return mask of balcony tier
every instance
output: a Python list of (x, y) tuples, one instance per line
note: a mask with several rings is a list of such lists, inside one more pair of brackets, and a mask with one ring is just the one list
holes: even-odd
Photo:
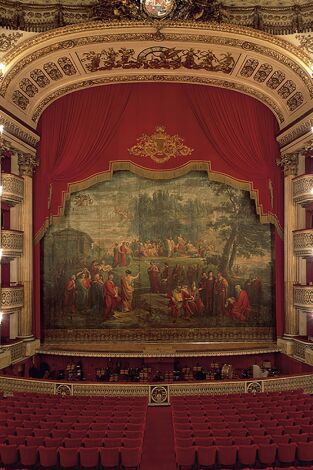
[(1, 197), (3, 201), (12, 206), (14, 206), (22, 202), (24, 198), (24, 182), (23, 178), (13, 174), (7, 173), (2, 173), (1, 175), (2, 193)]
[(294, 286), (294, 306), (301, 309), (306, 310), (313, 311), (313, 286), (301, 286), (296, 285), (298, 286)]
[(1, 233), (2, 260), (4, 262), (9, 262), (15, 258), (21, 256), (23, 252), (23, 238), (24, 234), (20, 231), (10, 230), (2, 230)]
[(293, 240), (294, 254), (299, 257), (308, 258), (313, 258), (313, 228), (309, 229), (299, 230), (293, 232)]
[(293, 180), (293, 201), (304, 206), (313, 203), (313, 174), (305, 174), (295, 177)]
[(22, 286), (16, 286), (12, 287), (2, 287), (1, 290), (1, 309), (6, 312), (9, 311), (15, 310), (20, 308), (23, 307), (24, 303), (24, 287)]

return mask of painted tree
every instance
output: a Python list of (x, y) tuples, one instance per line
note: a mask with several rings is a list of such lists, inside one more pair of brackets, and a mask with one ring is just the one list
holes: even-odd
[(214, 222), (209, 222), (209, 227), (217, 231), (221, 237), (225, 242), (221, 256), (219, 268), (225, 275), (231, 276), (234, 264), (237, 256), (242, 256), (248, 259), (253, 256), (266, 254), (270, 248), (271, 244), (271, 235), (268, 224), (261, 224), (256, 213), (254, 203), (249, 197), (247, 192), (235, 189), (229, 186), (213, 182), (210, 186), (213, 192), (217, 195), (223, 194), (223, 199), (215, 206), (216, 217)]

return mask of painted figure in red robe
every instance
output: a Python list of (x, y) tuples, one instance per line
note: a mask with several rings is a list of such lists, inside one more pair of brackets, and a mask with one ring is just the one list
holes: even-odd
[(127, 266), (127, 249), (125, 241), (124, 243), (123, 241), (119, 248), (119, 266), (122, 267)]
[(121, 298), (118, 295), (118, 290), (117, 285), (116, 287), (113, 280), (114, 276), (112, 272), (108, 275), (108, 279), (104, 284), (104, 288), (103, 286), (105, 299), (104, 304), (104, 315), (105, 319), (109, 319), (113, 312), (118, 306), (121, 302)]
[(160, 270), (156, 263), (155, 264), (152, 260), (149, 265), (148, 270), (147, 268), (150, 284), (150, 292), (153, 293), (159, 293), (160, 291)]
[(215, 280), (214, 289), (214, 313), (217, 315), (223, 315), (225, 312), (225, 305), (227, 297), (228, 291), (228, 282), (223, 276), (221, 272), (218, 272), (217, 277)]
[(235, 285), (236, 298), (232, 297), (227, 300), (226, 307), (226, 311), (227, 315), (237, 320), (246, 321), (251, 310), (251, 308), (247, 292), (242, 289), (240, 285)]

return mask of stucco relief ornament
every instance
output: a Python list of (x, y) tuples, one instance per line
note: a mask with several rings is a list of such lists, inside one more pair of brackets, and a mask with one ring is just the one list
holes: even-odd
[(194, 150), (184, 145), (182, 138), (177, 135), (168, 135), (164, 126), (157, 126), (154, 133), (150, 135), (142, 134), (137, 140), (137, 144), (130, 148), (128, 150), (131, 155), (150, 158), (157, 163), (163, 163), (169, 160), (170, 158), (180, 156), (189, 156)]

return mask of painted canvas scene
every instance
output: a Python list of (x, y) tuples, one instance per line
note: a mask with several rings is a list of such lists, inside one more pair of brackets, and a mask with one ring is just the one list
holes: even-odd
[(270, 224), (261, 224), (249, 193), (224, 184), (210, 181), (206, 172), (192, 172), (185, 176), (169, 180), (150, 180), (125, 171), (114, 172), (112, 179), (72, 194), (66, 205), (64, 216), (60, 217), (58, 223), (51, 226), (44, 238), (42, 272), (42, 305), (44, 328), (78, 328), (191, 328), (269, 327), (274, 325), (273, 262), (272, 229)]

